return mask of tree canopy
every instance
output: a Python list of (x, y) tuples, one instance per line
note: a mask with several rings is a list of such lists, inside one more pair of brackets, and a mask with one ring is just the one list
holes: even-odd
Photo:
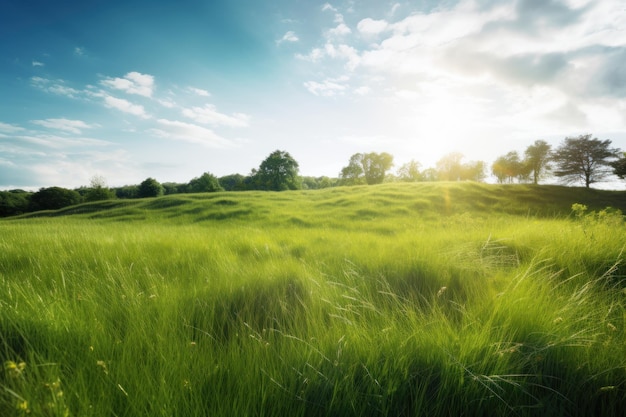
[(574, 137), (565, 138), (564, 142), (553, 152), (552, 159), (556, 165), (556, 169), (553, 174), (561, 178), (567, 183), (583, 182), (588, 189), (591, 184), (601, 181), (613, 173), (612, 164), (614, 159), (618, 158), (618, 150), (611, 147), (611, 140), (600, 140), (596, 138), (592, 139), (590, 134)]
[(537, 185), (539, 181), (551, 167), (549, 163), (551, 147), (548, 143), (542, 140), (536, 140), (533, 145), (528, 146), (525, 152), (525, 164), (528, 170), (532, 173), (533, 183)]
[(626, 179), (626, 152), (623, 152), (621, 157), (617, 160), (611, 163), (611, 165), (613, 169), (613, 173), (621, 179)]
[(140, 184), (138, 190), (137, 194), (139, 198), (151, 197), (155, 197), (163, 195), (164, 189), (160, 183), (156, 179), (149, 177)]
[(262, 190), (279, 191), (301, 189), (301, 182), (299, 176), (299, 166), (295, 159), (286, 151), (275, 150), (261, 164), (259, 168), (254, 174), (256, 186)]
[(356, 185), (364, 182), (369, 185), (383, 183), (386, 173), (393, 165), (393, 156), (385, 152), (379, 153), (371, 152), (369, 153), (358, 153), (351, 156), (348, 166), (343, 168), (340, 175), (344, 185)]
[(398, 179), (404, 182), (416, 182), (422, 180), (422, 173), (420, 172), (421, 164), (415, 160), (411, 160), (400, 167), (397, 171)]
[(443, 181), (460, 181), (464, 180), (475, 181), (482, 181), (485, 177), (485, 163), (482, 161), (473, 161), (466, 163), (462, 163), (463, 155), (458, 152), (453, 152), (446, 155), (436, 163), (437, 179)]
[(96, 175), (90, 179), (90, 186), (89, 188), (84, 196), (85, 201), (89, 202), (113, 199), (116, 197), (115, 193), (110, 189), (108, 187), (104, 178), (104, 177)]
[(511, 183), (514, 179), (521, 180), (526, 176), (527, 170), (517, 151), (511, 151), (506, 154), (497, 158), (492, 165), (492, 173), (497, 179), (498, 183), (503, 183), (507, 182)]
[(31, 196), (30, 201), (30, 211), (49, 210), (56, 210), (65, 207), (81, 203), (82, 202), (82, 198), (78, 192), (76, 191), (54, 186), (55, 187), (42, 188)]
[(204, 172), (200, 177), (193, 178), (189, 183), (188, 191), (192, 193), (209, 192), (215, 192), (224, 190), (220, 185), (219, 180), (212, 174), (208, 172)]

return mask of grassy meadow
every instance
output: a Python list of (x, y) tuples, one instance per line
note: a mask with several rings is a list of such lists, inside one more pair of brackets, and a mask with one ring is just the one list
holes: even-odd
[[(0, 416), (554, 416), (623, 415), (626, 408), (626, 267), (623, 263), (626, 233), (622, 216), (605, 207), (626, 210), (626, 193), (551, 186), (493, 185), (466, 183), (424, 183), (282, 192), (251, 192), (177, 195), (151, 199), (101, 202), (0, 220), (0, 363)], [(573, 203), (585, 204), (589, 210), (572, 212)]]

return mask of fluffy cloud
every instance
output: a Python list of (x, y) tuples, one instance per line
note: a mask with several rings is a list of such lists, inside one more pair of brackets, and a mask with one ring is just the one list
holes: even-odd
[(78, 134), (82, 133), (82, 129), (90, 129), (100, 126), (96, 124), (91, 124), (91, 125), (79, 120), (59, 119), (46, 119), (44, 120), (32, 120), (31, 123), (45, 127), (51, 129), (59, 130), (71, 133)]
[(122, 78), (108, 78), (101, 81), (101, 85), (111, 88), (124, 91), (129, 94), (135, 94), (151, 98), (154, 90), (154, 78), (152, 75), (142, 74), (138, 72), (130, 72)]
[[(437, 8), (430, 12), (413, 13), (393, 23), (366, 17), (358, 21), (357, 30), (364, 36), (378, 36), (379, 43), (358, 49), (344, 41), (339, 44), (327, 35), (324, 47), (318, 47), (296, 57), (314, 63), (322, 63), (328, 58), (346, 60), (344, 68), (351, 72), (358, 70), (413, 79), (416, 86), (438, 79), (463, 79), (468, 82), (481, 82), (487, 77), (505, 88), (518, 87), (550, 86), (566, 95), (619, 98), (626, 94), (626, 77), (622, 68), (626, 58), (626, 14), (620, 0), (591, 1), (523, 0), (506, 2), (461, 0), (452, 8)], [(307, 83), (307, 89), (319, 95), (327, 82)], [(334, 12), (343, 25), (343, 19), (334, 7), (327, 3), (322, 10)]]
[(325, 3), (322, 7), (321, 10), (323, 11), (327, 11), (327, 10), (335, 12), (338, 10), (329, 3)]
[(197, 122), (216, 126), (241, 127), (247, 127), (249, 122), (249, 116), (241, 113), (234, 113), (232, 116), (221, 113), (217, 111), (215, 105), (208, 104), (203, 107), (195, 107), (183, 109), (183, 115)]
[(327, 79), (321, 82), (312, 81), (308, 81), (304, 83), (305, 88), (314, 95), (330, 97), (342, 94), (348, 89), (348, 85), (346, 83), (349, 79), (346, 77), (342, 77), (337, 79)]
[(284, 42), (298, 42), (300, 38), (296, 35), (294, 31), (289, 31), (285, 33), (281, 39), (277, 40), (277, 43), (280, 44)]
[(146, 112), (143, 106), (131, 103), (128, 100), (122, 99), (107, 95), (104, 95), (104, 102), (106, 107), (111, 108), (127, 113), (143, 118), (148, 118), (150, 117)]
[(344, 23), (342, 23), (344, 22), (340, 23), (334, 28), (328, 30), (327, 35), (329, 37), (339, 37), (351, 34), (352, 32), (350, 28)]
[(51, 80), (40, 77), (31, 77), (31, 85), (39, 89), (48, 93), (65, 96), (70, 98), (74, 98), (78, 97), (81, 93), (80, 91), (70, 87), (66, 86), (64, 80)]
[(360, 21), (357, 25), (357, 29), (363, 34), (368, 35), (376, 35), (386, 30), (389, 25), (387, 21), (383, 20), (376, 20), (369, 18), (365, 18)]
[(315, 48), (307, 55), (296, 55), (297, 58), (303, 60), (315, 63), (327, 58), (337, 59), (345, 62), (345, 67), (352, 71), (358, 66), (361, 59), (358, 50), (351, 46), (346, 44), (342, 44), (336, 45), (328, 41), (323, 48)]
[(231, 142), (223, 138), (210, 129), (200, 126), (179, 121), (175, 121), (164, 119), (157, 119), (158, 127), (148, 130), (155, 136), (167, 139), (178, 140), (214, 148), (226, 148), (234, 146)]

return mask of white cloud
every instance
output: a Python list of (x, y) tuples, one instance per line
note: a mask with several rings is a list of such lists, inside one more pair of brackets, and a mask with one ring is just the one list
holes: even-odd
[(82, 137), (73, 137), (71, 138), (35, 132), (30, 132), (33, 134), (22, 135), (15, 138), (22, 143), (28, 143), (55, 149), (78, 148), (82, 147), (105, 146), (111, 145), (110, 142), (98, 139)]
[(158, 119), (157, 121), (159, 128), (150, 129), (149, 132), (158, 137), (167, 139), (178, 140), (214, 148), (226, 148), (234, 146), (230, 141), (218, 135), (213, 131), (204, 127), (179, 121), (175, 121), (164, 119)]
[(80, 94), (80, 91), (73, 88), (57, 84), (51, 86), (46, 90), (49, 92), (54, 94), (66, 96), (71, 98), (75, 98), (76, 96)]
[(32, 61), (32, 66), (35, 67), (43, 67), (45, 64), (41, 62), (37, 61)]
[(325, 54), (324, 53), (323, 49), (319, 48), (314, 48), (310, 53), (306, 55), (300, 54), (296, 54), (296, 58), (307, 61), (312, 62), (316, 62), (323, 58)]
[(85, 48), (83, 47), (75, 47), (74, 50), (74, 54), (79, 56), (83, 56), (85, 53)]
[(79, 134), (81, 133), (82, 129), (89, 129), (99, 127), (99, 125), (95, 124), (88, 124), (82, 121), (78, 120), (72, 120), (61, 118), (63, 119), (54, 119), (36, 120), (32, 120), (31, 123), (45, 127), (51, 129), (62, 130), (70, 133)]
[(354, 90), (355, 94), (362, 96), (368, 95), (371, 91), (371, 88), (368, 86), (360, 86)]
[(132, 103), (126, 100), (107, 95), (104, 95), (105, 106), (111, 108), (127, 113), (143, 118), (148, 118), (150, 117), (146, 112), (143, 106)]
[(352, 32), (350, 28), (344, 23), (339, 23), (336, 27), (328, 30), (327, 32), (327, 36), (332, 37), (339, 37), (343, 36), (348, 35)]
[(51, 80), (40, 77), (31, 77), (31, 85), (46, 92), (71, 98), (75, 98), (82, 93), (81, 92), (73, 88), (66, 86), (64, 80)]
[(192, 93), (202, 97), (208, 97), (212, 95), (206, 90), (194, 87), (188, 87), (188, 90)]
[(233, 127), (247, 127), (249, 122), (249, 116), (241, 113), (234, 113), (232, 116), (221, 113), (217, 111), (215, 106), (211, 104), (207, 104), (203, 107), (198, 107), (188, 108), (183, 110), (183, 115), (200, 123), (217, 126), (219, 125)]
[(144, 74), (137, 72), (129, 72), (122, 78), (107, 78), (101, 81), (101, 85), (111, 88), (124, 91), (129, 94), (135, 94), (151, 98), (154, 90), (154, 78), (152, 75)]
[(24, 128), (10, 124), (0, 122), (0, 132), (11, 133), (19, 132), (24, 130)]
[(329, 3), (326, 3), (322, 6), (321, 10), (324, 11), (331, 10), (329, 11), (337, 12), (337, 9), (334, 7)]
[(0, 158), (0, 165), (2, 165), (10, 167), (15, 167), (16, 165), (15, 163), (9, 160), (2, 158)]
[(375, 35), (379, 34), (387, 29), (389, 25), (387, 21), (383, 20), (376, 20), (369, 18), (365, 18), (358, 22), (357, 28), (362, 34), (367, 35)]
[(348, 87), (346, 83), (348, 81), (347, 77), (343, 77), (338, 79), (327, 79), (321, 82), (311, 81), (304, 82), (304, 86), (308, 91), (317, 96), (321, 96), (330, 97), (342, 94), (346, 91)]
[(296, 35), (294, 31), (287, 31), (283, 36), (281, 39), (277, 40), (277, 44), (280, 44), (284, 42), (298, 42), (300, 38)]
[(156, 101), (164, 107), (169, 108), (174, 108), (178, 105), (176, 103), (173, 99), (169, 98), (164, 98), (166, 99), (159, 99)]
[(361, 61), (361, 57), (358, 50), (350, 45), (344, 44), (336, 45), (328, 41), (323, 48), (314, 48), (308, 55), (297, 54), (296, 58), (313, 63), (317, 63), (321, 61), (325, 58), (335, 59), (345, 61), (345, 68), (353, 72), (359, 65)]

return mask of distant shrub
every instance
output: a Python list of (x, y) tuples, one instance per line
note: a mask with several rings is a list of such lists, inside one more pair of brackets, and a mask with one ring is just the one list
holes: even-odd
[(614, 226), (622, 225), (624, 221), (624, 217), (622, 211), (618, 209), (609, 206), (604, 209), (597, 212), (595, 211), (588, 211), (588, 208), (585, 204), (575, 203), (572, 206), (572, 213), (576, 219), (591, 223), (597, 223), (609, 225), (616, 225)]
[(60, 187), (51, 187), (47, 188), (42, 188), (31, 196), (30, 205), (30, 211), (47, 210), (54, 210), (73, 205), (78, 204), (82, 202), (82, 198), (78, 192)]

